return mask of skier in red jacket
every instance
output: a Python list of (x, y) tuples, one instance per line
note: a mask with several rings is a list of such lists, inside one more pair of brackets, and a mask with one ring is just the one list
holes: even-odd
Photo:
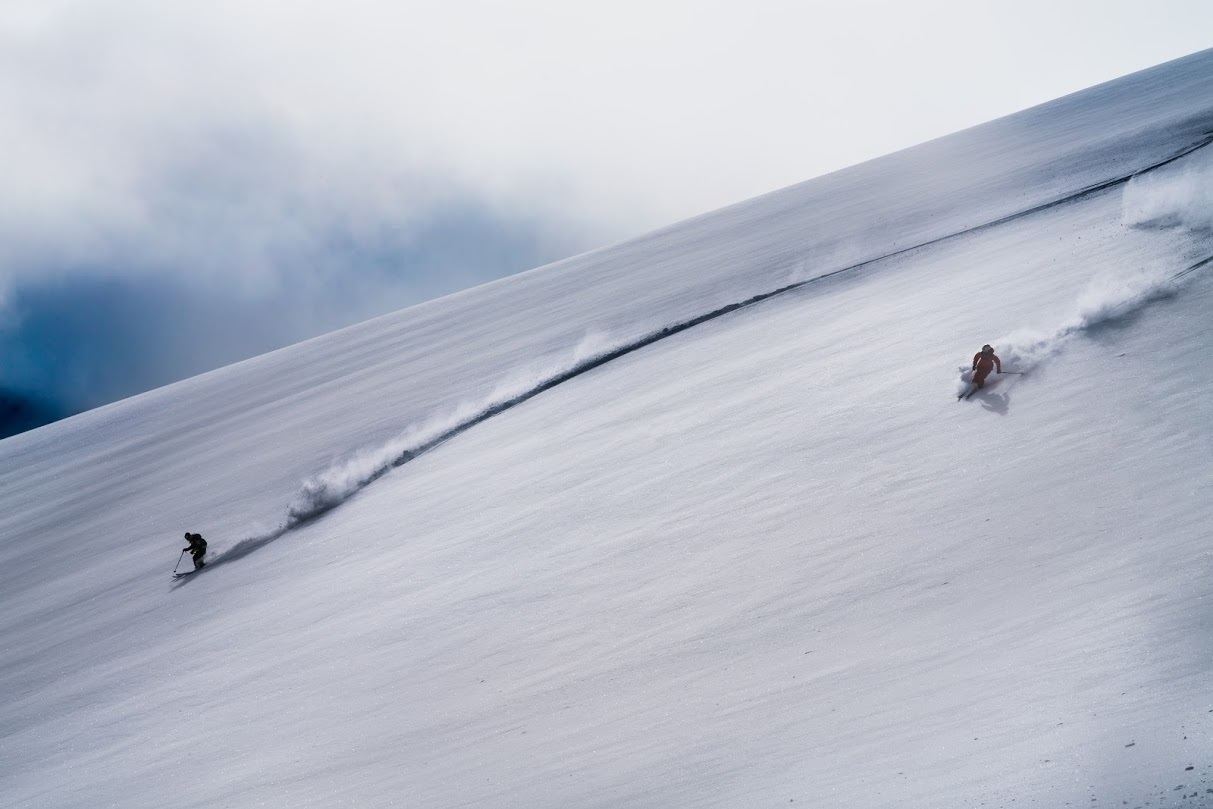
[(978, 390), (983, 388), (985, 379), (993, 368), (1001, 375), (1001, 362), (991, 345), (987, 344), (974, 356), (972, 365), (973, 373), (972, 381)]

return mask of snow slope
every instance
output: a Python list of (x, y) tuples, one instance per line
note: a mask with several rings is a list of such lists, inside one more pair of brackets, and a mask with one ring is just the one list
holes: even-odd
[[(1211, 562), (1213, 255), (1213, 50), (615, 246), (445, 298), (0, 441), (0, 803), (15, 806), (808, 806), (1213, 805)], [(995, 343), (1012, 375), (958, 404), (958, 369), (984, 341)], [(206, 572), (172, 585), (167, 577), (188, 529), (207, 536), (214, 560)]]

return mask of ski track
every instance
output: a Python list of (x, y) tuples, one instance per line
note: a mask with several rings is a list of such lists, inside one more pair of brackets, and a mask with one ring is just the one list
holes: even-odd
[[(631, 341), (613, 344), (598, 335), (586, 336), (565, 362), (509, 378), (481, 402), (459, 406), (450, 414), (410, 428), (381, 446), (366, 448), (306, 480), (288, 505), (285, 518), (273, 528), (256, 531), (209, 558), (207, 568), (240, 559), (332, 510), (388, 472), (441, 445), (481, 423), (567, 381), (681, 332), (812, 284), (863, 269), (877, 263), (964, 236), (983, 231), (1066, 204), (1070, 204), (1130, 182), (1182, 160), (1213, 144), (1213, 131), (1199, 141), (1142, 170), (1082, 188), (1061, 197), (987, 222), (771, 290), (661, 328)], [(1079, 299), (1076, 313), (1052, 331), (1018, 330), (992, 343), (1014, 370), (1029, 371), (1057, 353), (1074, 336), (1122, 318), (1155, 301), (1173, 296), (1192, 274), (1213, 263), (1211, 255), (1176, 273), (1144, 272), (1126, 279), (1097, 279)], [(966, 389), (971, 370), (961, 365), (957, 394)], [(173, 586), (184, 586), (193, 576), (176, 580)]]

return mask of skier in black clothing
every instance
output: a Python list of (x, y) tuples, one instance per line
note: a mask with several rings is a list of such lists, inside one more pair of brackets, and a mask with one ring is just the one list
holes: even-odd
[(203, 568), (205, 564), (203, 560), (207, 547), (207, 543), (200, 534), (188, 532), (184, 535), (189, 544), (183, 551), (190, 550), (193, 560), (195, 570)]

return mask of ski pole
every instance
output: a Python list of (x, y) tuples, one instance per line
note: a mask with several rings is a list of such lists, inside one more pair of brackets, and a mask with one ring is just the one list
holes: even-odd
[(173, 572), (174, 574), (176, 573), (179, 566), (180, 562), (183, 557), (185, 552), (186, 552), (184, 549), (179, 557), (178, 561), (174, 568)]
[(1013, 372), (1007, 371), (1005, 372), (1000, 372), (1004, 375), (1024, 375), (1027, 373), (1025, 372)]

